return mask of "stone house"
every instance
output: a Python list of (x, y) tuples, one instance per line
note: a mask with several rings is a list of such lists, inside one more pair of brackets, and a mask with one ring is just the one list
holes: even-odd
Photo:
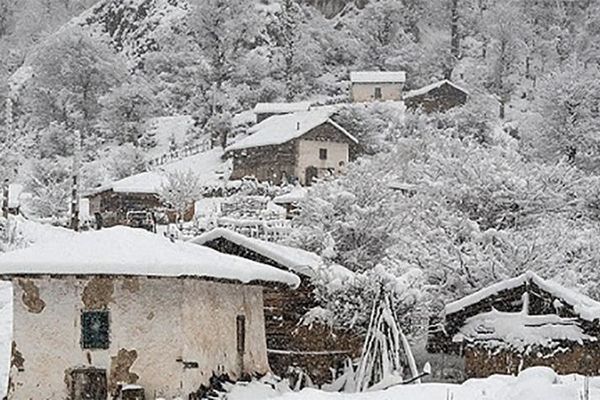
[(353, 102), (390, 101), (401, 101), (403, 98), (403, 90), (406, 79), (406, 73), (402, 71), (393, 72), (389, 71), (356, 71), (350, 73), (351, 89), (351, 98)]
[(344, 171), (359, 141), (331, 119), (331, 111), (316, 110), (312, 111), (273, 116), (249, 129), (249, 136), (236, 142), (225, 149), (225, 157), (232, 159), (232, 172), (229, 179), (235, 180), (247, 177), (253, 177), (260, 181), (266, 181), (278, 184), (288, 181), (298, 181), (304, 185), (310, 185), (313, 179), (322, 177), (328, 174), (338, 174)]
[(436, 112), (444, 112), (454, 107), (464, 105), (468, 98), (468, 92), (464, 89), (448, 80), (443, 80), (431, 84), (424, 87), (406, 92), (404, 96), (404, 101), (408, 109), (420, 109), (427, 113)]
[(28, 248), (7, 253), (0, 257), (1, 279), (11, 281), (13, 286), (13, 334), (8, 399), (78, 400), (116, 398), (122, 385), (136, 385), (144, 390), (147, 399), (166, 398), (195, 399), (198, 391), (214, 375), (227, 375), (234, 380), (252, 374), (263, 374), (269, 371), (266, 349), (263, 308), (263, 286), (298, 286), (298, 276), (261, 263), (220, 253), (204, 247), (178, 242), (138, 229), (115, 227), (98, 231), (79, 233), (53, 241), (40, 242)]
[(295, 290), (277, 290), (265, 289), (264, 298), (267, 348), (269, 363), (274, 373), (280, 376), (288, 376), (301, 370), (314, 384), (319, 385), (332, 381), (332, 370), (337, 370), (347, 359), (354, 359), (360, 356), (364, 338), (352, 332), (332, 328), (318, 323), (304, 324), (306, 313), (319, 305), (314, 295), (315, 286), (319, 280), (342, 284), (354, 278), (354, 273), (341, 266), (325, 266), (318, 255), (297, 248), (247, 237), (225, 229), (217, 228), (191, 240), (191, 243), (206, 246), (224, 253), (271, 265), (282, 270), (294, 273), (300, 277), (300, 286)]
[[(158, 213), (166, 213), (172, 223), (175, 217), (173, 212), (169, 211), (169, 207), (161, 202), (159, 194), (163, 185), (168, 181), (167, 174), (171, 172), (184, 172), (192, 170), (205, 185), (209, 186), (221, 182), (225, 179), (228, 172), (228, 167), (221, 157), (223, 153), (219, 147), (211, 150), (184, 158), (165, 165), (160, 168), (139, 173), (89, 190), (84, 196), (89, 202), (89, 216), (101, 215), (104, 227), (127, 224), (127, 213), (133, 211), (148, 211)], [(194, 217), (194, 203), (190, 205), (183, 218), (186, 222)]]
[(302, 112), (309, 111), (311, 106), (310, 102), (295, 102), (293, 103), (257, 103), (253, 111), (256, 117), (256, 123), (259, 123), (268, 118), (275, 115), (279, 115), (291, 113), (296, 112)]
[(443, 318), (440, 322), (431, 324), (426, 349), (432, 353), (459, 354), (464, 360), (464, 374), (466, 378), (479, 378), (497, 374), (516, 374), (526, 368), (534, 366), (548, 366), (560, 374), (599, 375), (600, 368), (600, 302), (540, 277), (531, 271), (517, 277), (499, 282), (445, 306)]

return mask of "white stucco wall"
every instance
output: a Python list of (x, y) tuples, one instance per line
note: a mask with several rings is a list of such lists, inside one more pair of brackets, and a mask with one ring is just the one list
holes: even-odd
[[(381, 101), (387, 101), (389, 100), (398, 101), (402, 100), (402, 94), (403, 84), (399, 83), (352, 83), (351, 88), (351, 94), (353, 102), (366, 102), (378, 100)], [(375, 88), (377, 87), (381, 88), (382, 95), (382, 99), (375, 99)]]
[[(13, 342), (23, 361), (21, 371), (13, 365), (10, 371), (9, 399), (67, 399), (66, 373), (74, 367), (90, 366), (107, 369), (110, 387), (111, 357), (116, 357), (120, 350), (137, 351), (137, 357), (128, 372), (138, 376), (137, 383), (145, 388), (147, 399), (159, 397), (173, 398), (179, 396), (184, 398), (208, 381), (214, 371), (225, 372), (235, 379), (241, 374), (236, 342), (236, 317), (244, 314), (246, 318), (246, 350), (243, 361), (244, 373), (264, 373), (268, 371), (261, 287), (172, 278), (138, 278), (134, 280), (115, 278), (108, 286), (108, 309), (110, 313), (110, 348), (106, 350), (83, 350), (80, 344), (81, 332), (80, 312), (85, 308), (82, 297), (89, 279), (67, 278), (38, 278), (29, 280), (39, 289), (39, 297), (45, 304), (41, 313), (32, 312), (24, 299), (23, 284), (14, 283), (14, 305)], [(198, 362), (198, 369), (185, 369), (179, 360)]]
[[(306, 167), (313, 166), (323, 171), (327, 169), (333, 169), (337, 174), (347, 167), (349, 160), (349, 147), (348, 143), (327, 141), (299, 140), (297, 146), (296, 176), (299, 178), (301, 183), (306, 184)], [(319, 157), (319, 149), (327, 149), (327, 159), (322, 161)]]

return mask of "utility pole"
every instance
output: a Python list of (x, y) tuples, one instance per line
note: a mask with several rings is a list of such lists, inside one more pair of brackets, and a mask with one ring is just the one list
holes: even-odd
[(74, 151), (73, 160), (72, 183), (71, 210), (71, 228), (75, 231), (79, 231), (79, 202), (79, 179), (80, 175), (81, 153), (81, 134), (79, 130), (75, 130), (74, 135)]
[(2, 217), (8, 220), (9, 212), (9, 179), (5, 178), (3, 182), (2, 191)]

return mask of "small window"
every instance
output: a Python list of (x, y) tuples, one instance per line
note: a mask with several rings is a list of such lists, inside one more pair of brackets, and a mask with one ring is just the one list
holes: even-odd
[(237, 350), (239, 354), (244, 354), (245, 350), (246, 320), (244, 315), (239, 315), (236, 319), (237, 344)]
[(382, 97), (382, 92), (381, 87), (375, 87), (374, 90), (374, 98), (377, 99), (381, 99)]
[(319, 156), (320, 160), (327, 160), (327, 149), (319, 149)]
[(84, 349), (109, 349), (109, 311), (82, 311), (81, 324), (82, 333), (81, 342)]

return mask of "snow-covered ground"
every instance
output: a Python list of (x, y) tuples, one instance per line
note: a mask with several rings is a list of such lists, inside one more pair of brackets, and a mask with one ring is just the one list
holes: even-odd
[(5, 395), (8, 382), (8, 375), (10, 359), (12, 336), (12, 287), (10, 283), (2, 281), (0, 281), (0, 393)]
[(475, 379), (469, 380), (462, 384), (449, 384), (435, 383), (413, 384), (397, 386), (384, 390), (361, 393), (334, 393), (313, 389), (305, 389), (299, 392), (286, 391), (280, 387), (274, 388), (259, 382), (253, 382), (247, 385), (239, 384), (235, 386), (227, 397), (228, 400), (259, 400), (266, 399), (289, 400), (578, 400), (583, 399), (600, 400), (600, 378), (590, 378), (589, 383), (589, 398), (583, 397), (585, 380), (582, 376), (571, 375), (567, 376), (557, 376), (551, 369), (543, 367), (536, 367), (525, 370), (517, 377), (495, 375), (485, 379)]

